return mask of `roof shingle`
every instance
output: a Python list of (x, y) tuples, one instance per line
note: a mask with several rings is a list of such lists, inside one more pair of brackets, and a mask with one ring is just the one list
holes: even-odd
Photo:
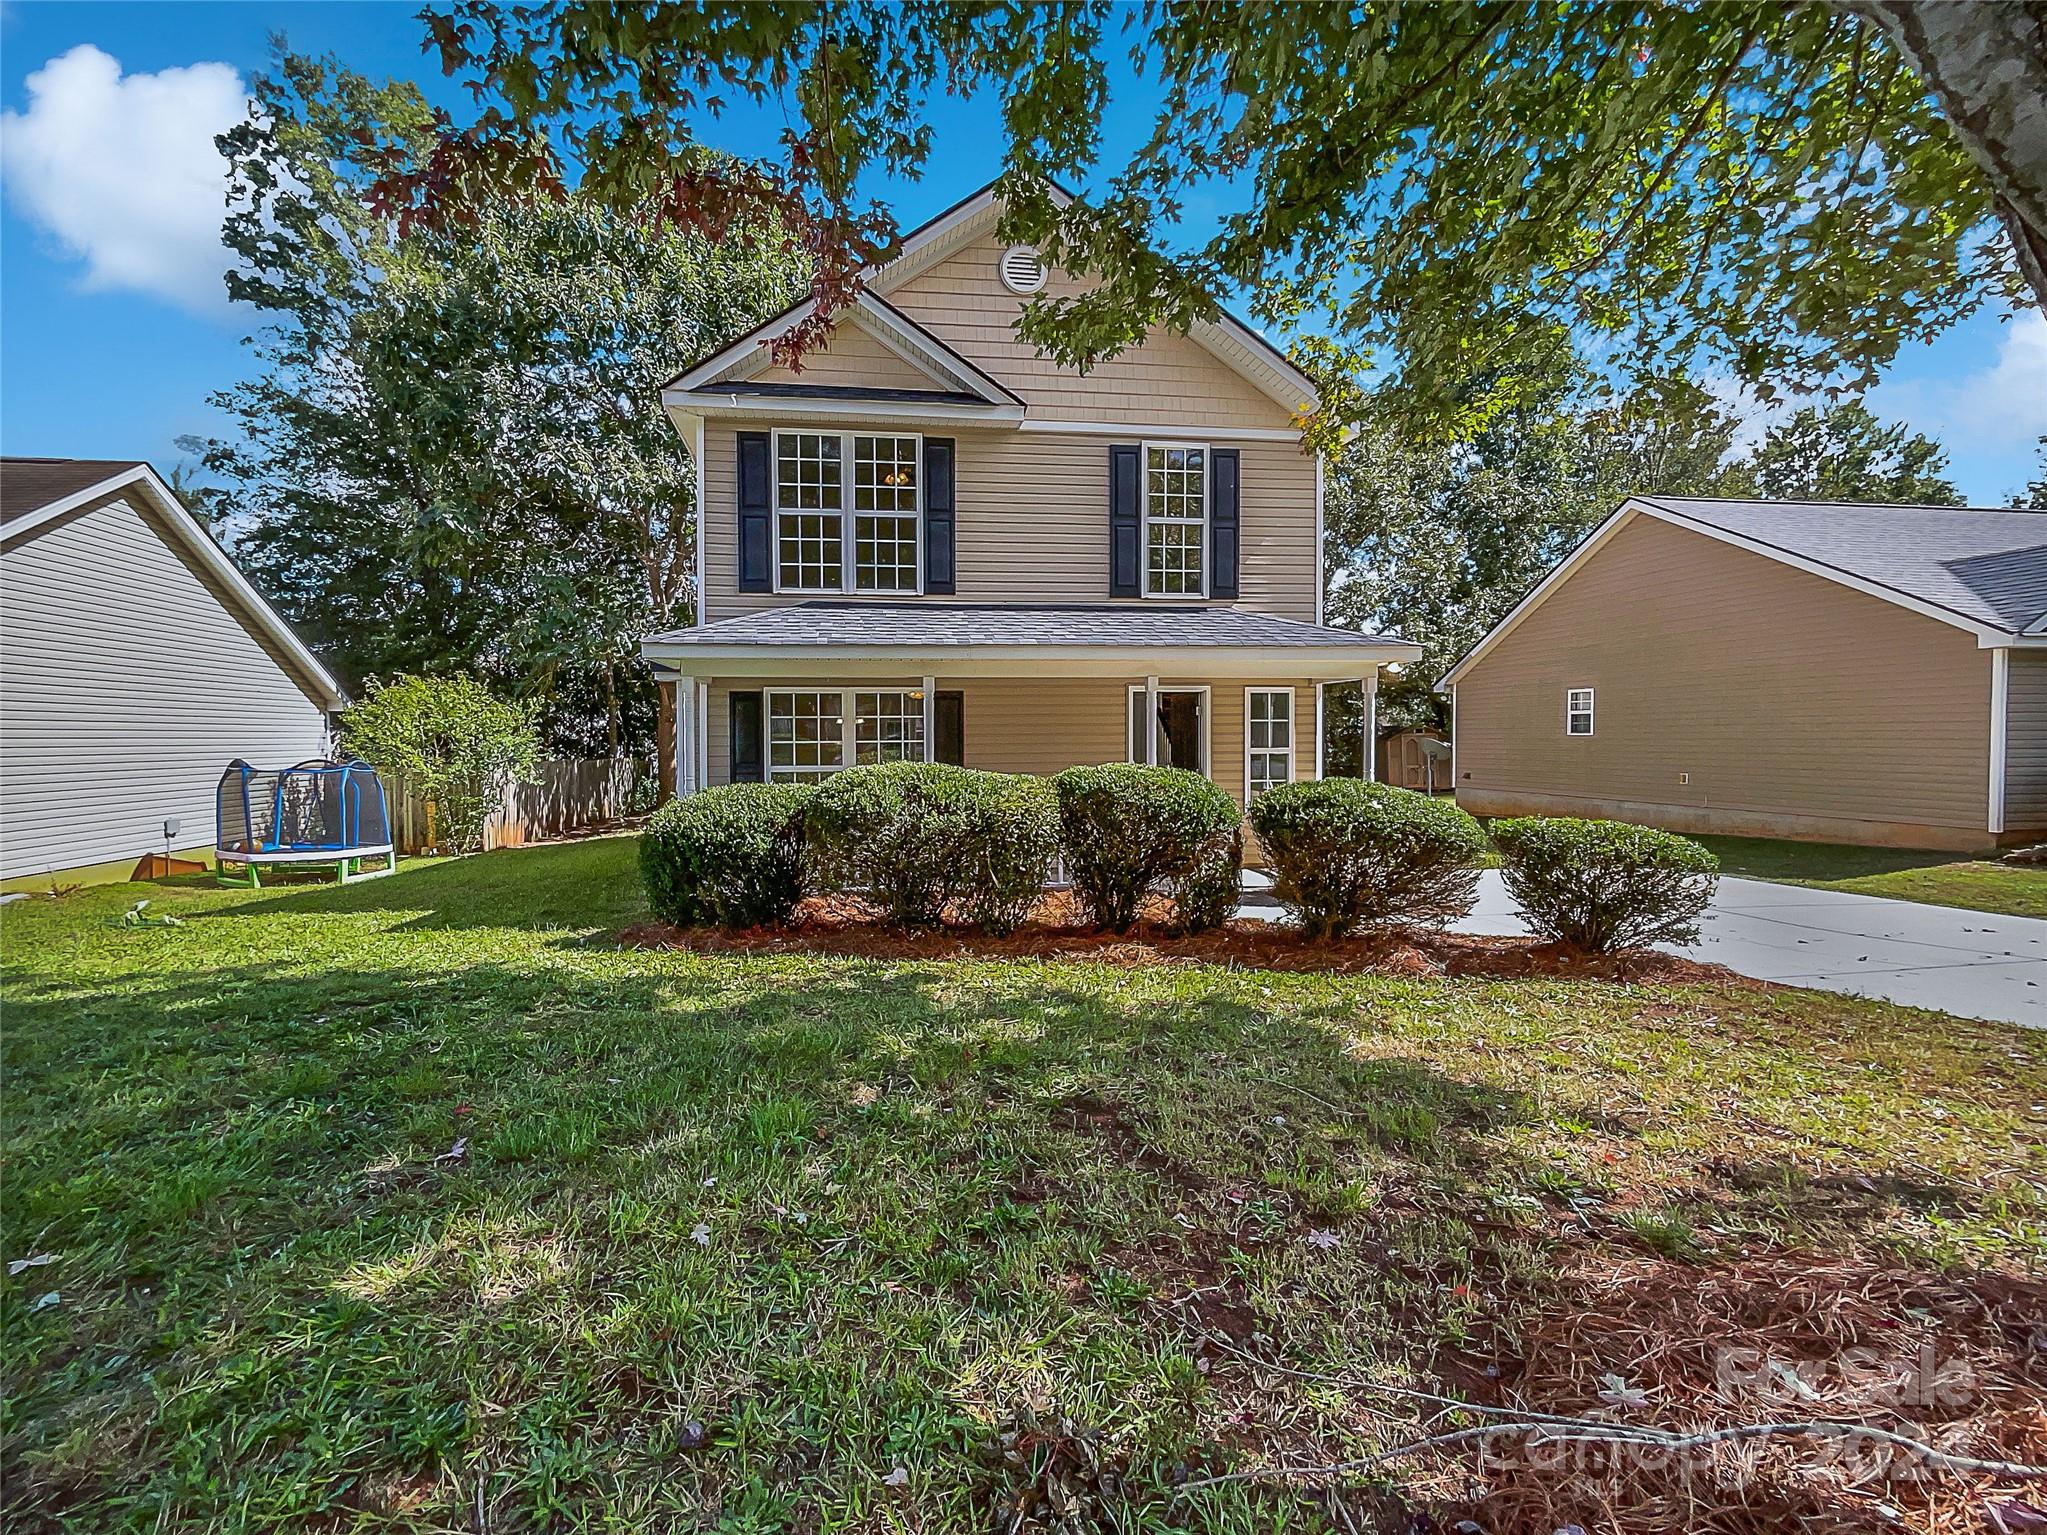
[(937, 647), (981, 645), (1151, 647), (1255, 646), (1310, 647), (1400, 644), (1398, 637), (1328, 627), (1230, 607), (1121, 604), (1030, 605), (945, 602), (858, 602), (822, 600), (777, 607), (650, 637), (650, 643), (688, 645), (819, 645)]
[(2047, 514), (2028, 510), (1859, 504), (1719, 500), (1656, 496), (1636, 500), (1945, 609), (1979, 624), (2020, 635), (2047, 611)]
[(142, 462), (32, 457), (0, 457), (0, 523), (10, 522), (72, 494), (142, 466)]

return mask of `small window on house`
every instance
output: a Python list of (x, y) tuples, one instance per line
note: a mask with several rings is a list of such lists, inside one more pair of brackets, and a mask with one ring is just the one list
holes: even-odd
[(924, 760), (924, 694), (920, 691), (859, 692), (855, 696), (855, 761), (860, 764)]
[(1199, 597), (1205, 595), (1205, 572), (1207, 505), (1207, 451), (1204, 445), (1153, 444), (1146, 447), (1144, 510), (1145, 592), (1148, 597)]
[(1567, 690), (1566, 701), (1566, 724), (1567, 736), (1588, 736), (1594, 735), (1594, 690), (1589, 688)]
[(1247, 800), (1293, 779), (1293, 693), (1291, 689), (1249, 689), (1246, 694)]
[(1038, 252), (1029, 245), (1014, 245), (1005, 250), (998, 261), (998, 271), (1001, 281), (1011, 292), (1021, 295), (1030, 295), (1039, 291), (1046, 285), (1046, 271)]

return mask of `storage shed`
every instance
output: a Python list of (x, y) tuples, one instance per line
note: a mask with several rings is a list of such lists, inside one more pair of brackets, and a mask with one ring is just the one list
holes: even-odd
[(216, 784), (232, 759), (286, 764), (326, 754), (330, 715), (347, 701), (334, 679), (145, 462), (42, 458), (0, 458), (0, 881), (15, 889), (62, 879), (121, 877), (142, 856), (170, 845), (179, 850), (212, 846)]
[(1453, 703), (1457, 801), (1477, 815), (1542, 813), (1610, 817), (1685, 831), (1975, 851), (2047, 835), (2047, 514), (2026, 510), (1634, 497), (1618, 509), (1442, 678)]

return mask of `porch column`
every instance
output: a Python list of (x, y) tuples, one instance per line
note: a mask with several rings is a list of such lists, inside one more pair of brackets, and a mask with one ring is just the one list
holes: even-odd
[(1156, 754), (1158, 678), (1154, 675), (1145, 678), (1144, 743), (1142, 762), (1146, 765), (1156, 765)]
[(695, 685), (694, 712), (696, 723), (694, 738), (696, 761), (695, 781), (698, 788), (709, 787), (709, 750), (708, 746), (709, 688), (708, 679), (698, 679)]
[(694, 679), (682, 674), (673, 683), (674, 740), (673, 745), (675, 794), (680, 798), (694, 791), (695, 737)]
[(927, 763), (935, 762), (935, 677), (927, 676), (922, 679), (923, 760)]
[(1378, 673), (1376, 669), (1371, 676), (1360, 680), (1365, 706), (1362, 777), (1368, 781), (1376, 779), (1377, 717), (1376, 697), (1378, 684)]

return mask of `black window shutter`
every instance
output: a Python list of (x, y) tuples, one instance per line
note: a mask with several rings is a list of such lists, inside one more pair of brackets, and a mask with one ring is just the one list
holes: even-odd
[(1140, 450), (1137, 446), (1114, 445), (1109, 448), (1111, 589), (1112, 597), (1139, 597), (1141, 593), (1141, 502)]
[(940, 762), (964, 767), (964, 692), (940, 690), (936, 693), (934, 705), (935, 728), (934, 759)]
[(928, 594), (951, 595), (955, 593), (955, 523), (954, 440), (943, 438), (926, 438), (922, 447), (925, 485), (925, 590)]
[(759, 691), (736, 691), (729, 694), (730, 778), (732, 783), (764, 782), (763, 739), (763, 693)]
[(742, 592), (770, 592), (773, 588), (771, 564), (771, 434), (763, 432), (739, 432), (738, 439), (738, 521), (739, 555), (738, 589)]
[(1210, 523), (1212, 554), (1209, 593), (1214, 598), (1235, 599), (1239, 596), (1238, 572), (1240, 535), (1239, 505), (1240, 499), (1240, 455), (1238, 449), (1216, 449), (1211, 451), (1211, 490)]

